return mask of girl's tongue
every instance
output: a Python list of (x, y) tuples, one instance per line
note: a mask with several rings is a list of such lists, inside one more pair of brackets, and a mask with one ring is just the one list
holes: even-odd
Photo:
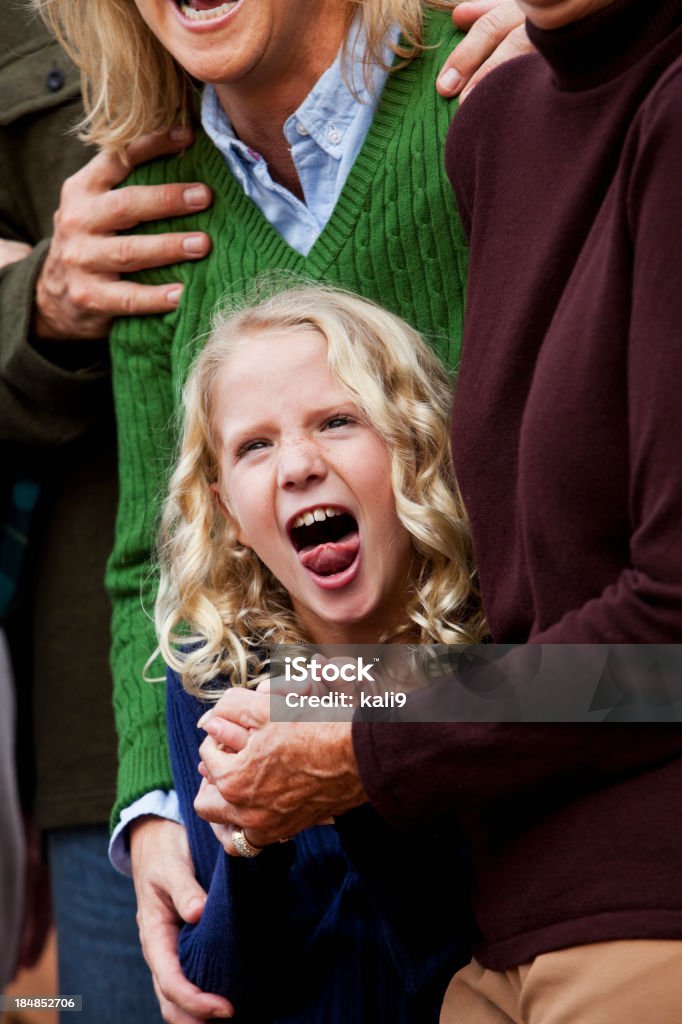
[(328, 576), (342, 572), (350, 566), (357, 556), (360, 545), (359, 533), (356, 531), (335, 542), (322, 543), (299, 551), (299, 558), (304, 567), (321, 576)]

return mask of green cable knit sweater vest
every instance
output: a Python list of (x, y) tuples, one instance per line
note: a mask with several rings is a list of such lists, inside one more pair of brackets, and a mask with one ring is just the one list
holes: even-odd
[[(131, 318), (116, 322), (110, 338), (118, 422), (121, 490), (115, 547), (108, 566), (107, 583), (114, 604), (112, 657), (120, 762), (118, 796), (112, 819), (116, 823), (120, 810), (151, 789), (172, 787), (165, 732), (163, 684), (143, 681), (143, 667), (156, 646), (153, 625), (154, 582), (149, 560), (154, 544), (157, 517), (177, 439), (178, 425), (174, 420), (182, 383), (221, 296), (243, 294), (257, 274), (275, 270), (344, 286), (382, 304), (420, 329), (450, 367), (457, 364), (461, 333), (467, 258), (465, 239), (444, 169), (444, 140), (455, 105), (437, 96), (434, 79), (457, 39), (449, 15), (429, 13), (426, 20), (427, 50), (409, 65), (390, 74), (371, 127), (330, 220), (306, 258), (290, 247), (244, 194), (207, 137), (199, 130), (195, 144), (183, 156), (155, 161), (136, 170), (128, 182), (147, 184), (201, 180), (212, 187), (215, 201), (210, 209), (195, 217), (155, 223), (144, 231), (206, 230), (213, 239), (213, 251), (205, 260), (142, 272), (135, 278), (152, 284), (183, 281), (184, 291), (179, 308), (168, 316)], [(163, 675), (159, 662), (147, 675)]]

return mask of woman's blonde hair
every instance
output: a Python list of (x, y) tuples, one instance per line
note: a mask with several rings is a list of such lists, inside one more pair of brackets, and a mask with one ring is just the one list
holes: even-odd
[[(470, 532), (452, 472), (449, 439), (450, 380), (443, 366), (414, 329), (397, 317), (365, 299), (330, 287), (306, 286), (278, 292), (255, 305), (218, 315), (207, 343), (191, 371), (183, 393), (184, 427), (180, 456), (172, 476), (162, 518), (159, 551), (161, 576), (155, 616), (160, 649), (167, 663), (181, 673), (186, 689), (205, 696), (213, 692), (208, 684), (220, 673), (242, 684), (262, 669), (264, 645), (309, 642), (294, 614), (288, 593), (253, 551), (238, 542), (236, 521), (220, 510), (211, 487), (219, 484), (219, 441), (215, 433), (213, 402), (216, 379), (235, 351), (257, 335), (274, 334), (285, 345), (289, 334), (303, 330), (318, 332), (326, 339), (329, 368), (335, 380), (353, 397), (367, 421), (387, 445), (391, 458), (391, 481), (399, 519), (412, 537), (416, 555), (411, 592), (407, 595), (404, 624), (376, 642), (462, 643), (479, 641), (486, 631), (474, 588)], [(267, 373), (267, 368), (254, 366), (254, 373)]]
[[(121, 150), (141, 134), (169, 128), (190, 119), (195, 84), (155, 37), (142, 18), (133, 0), (30, 0), (80, 70), (86, 115), (79, 127), (84, 140), (107, 149)], [(393, 24), (399, 23), (404, 41), (394, 49), (404, 63), (422, 49), (424, 8), (452, 10), (454, 0), (338, 0), (348, 6), (350, 24), (355, 8), (359, 6), (367, 37), (366, 61), (384, 65), (383, 51), (386, 33)]]

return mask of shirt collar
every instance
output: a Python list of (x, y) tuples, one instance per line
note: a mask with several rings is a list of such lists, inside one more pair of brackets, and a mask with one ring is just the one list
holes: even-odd
[[(345, 134), (358, 112), (358, 103), (365, 104), (383, 87), (386, 74), (385, 69), (374, 63), (367, 65), (366, 73), (363, 58), (367, 38), (361, 18), (356, 17), (350, 31), (348, 45), (340, 48), (333, 63), (321, 76), (298, 108), (285, 122), (284, 134), (291, 145), (297, 137), (309, 135), (324, 152), (333, 157), (339, 157)], [(231, 152), (247, 164), (256, 164), (263, 158), (238, 138), (227, 115), (221, 105), (213, 86), (205, 85), (202, 98), (201, 119), (204, 129), (219, 150), (226, 155)], [(384, 50), (384, 62), (390, 66), (393, 56), (392, 44), (398, 42), (399, 28), (395, 25), (387, 35)]]

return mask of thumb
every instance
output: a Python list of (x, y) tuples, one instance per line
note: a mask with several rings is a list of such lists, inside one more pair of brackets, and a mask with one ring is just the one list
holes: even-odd
[(206, 893), (194, 877), (189, 877), (183, 874), (183, 879), (169, 890), (169, 895), (178, 914), (186, 923), (195, 924), (201, 917), (207, 897)]

